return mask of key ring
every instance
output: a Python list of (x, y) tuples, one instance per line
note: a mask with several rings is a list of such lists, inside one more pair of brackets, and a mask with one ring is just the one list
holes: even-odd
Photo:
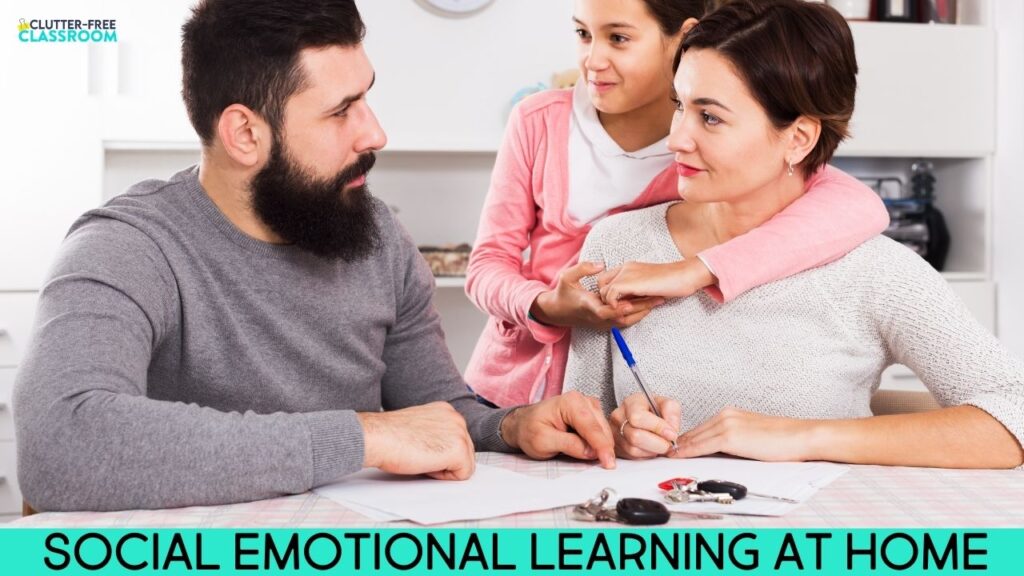
[(581, 504), (576, 505), (573, 510), (574, 515), (581, 520), (596, 521), (600, 513), (605, 510), (609, 501), (617, 499), (617, 494), (613, 488), (603, 488), (600, 493)]

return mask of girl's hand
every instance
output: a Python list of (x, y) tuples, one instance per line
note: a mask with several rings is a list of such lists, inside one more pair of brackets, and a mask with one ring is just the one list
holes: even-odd
[(708, 286), (716, 283), (717, 279), (698, 258), (665, 264), (657, 264), (637, 262), (628, 262), (619, 267), (601, 273), (598, 277), (598, 283), (602, 300), (611, 307), (616, 307), (620, 301), (626, 299), (651, 297), (674, 298), (686, 297)]
[(616, 454), (621, 457), (632, 459), (646, 459), (661, 455), (675, 456), (671, 443), (677, 439), (681, 415), (681, 407), (677, 401), (662, 397), (654, 397), (663, 418), (657, 417), (652, 411), (644, 395), (638, 392), (625, 399), (622, 404), (611, 413), (609, 421), (615, 437)]
[(732, 408), (726, 408), (714, 417), (679, 437), (676, 455), (688, 458), (720, 453), (764, 461), (802, 461), (815, 459), (812, 448), (813, 433), (820, 421), (768, 416)]
[(559, 276), (558, 283), (554, 289), (540, 294), (534, 302), (530, 311), (533, 316), (542, 323), (555, 326), (581, 326), (605, 331), (612, 327), (625, 328), (638, 322), (646, 316), (652, 308), (664, 302), (663, 298), (646, 298), (622, 299), (614, 305), (608, 305), (596, 294), (589, 291), (579, 283), (583, 277), (595, 275), (603, 270), (603, 264), (599, 263), (582, 262), (563, 271)]

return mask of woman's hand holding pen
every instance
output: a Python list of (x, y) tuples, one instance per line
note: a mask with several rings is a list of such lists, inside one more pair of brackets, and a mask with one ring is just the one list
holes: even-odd
[(561, 272), (555, 289), (540, 294), (534, 302), (530, 312), (536, 319), (542, 323), (554, 326), (581, 326), (599, 330), (606, 330), (613, 326), (621, 328), (630, 326), (640, 321), (656, 306), (663, 303), (665, 299), (658, 297), (622, 298), (613, 305), (606, 304), (599, 296), (583, 287), (580, 282), (582, 278), (600, 273), (605, 267), (600, 263), (582, 262)]
[(622, 300), (650, 297), (675, 298), (687, 297), (704, 288), (716, 283), (716, 278), (698, 258), (676, 262), (659, 264), (636, 262), (628, 262), (618, 267), (605, 271), (598, 275), (598, 284), (602, 300), (614, 309)]
[[(769, 416), (727, 407), (711, 419), (680, 435), (681, 407), (677, 401), (661, 397), (654, 398), (664, 418), (658, 418), (641, 392), (628, 397), (611, 413), (609, 421), (615, 437), (617, 455), (624, 458), (645, 459), (663, 455), (672, 458), (690, 458), (720, 453), (764, 461), (803, 461), (816, 458), (812, 450), (816, 438), (820, 437), (823, 421), (809, 420)], [(671, 440), (677, 440), (678, 449), (672, 450)]]
[(681, 406), (677, 401), (663, 397), (653, 397), (663, 418), (656, 417), (643, 393), (637, 393), (628, 397), (611, 413), (609, 421), (615, 437), (616, 452), (618, 456), (631, 459), (647, 459), (661, 455), (676, 456), (671, 443), (677, 439), (681, 416)]

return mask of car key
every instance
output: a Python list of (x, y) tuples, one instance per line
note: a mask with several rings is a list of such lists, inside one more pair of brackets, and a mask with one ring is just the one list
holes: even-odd
[(739, 500), (749, 496), (778, 500), (789, 503), (798, 504), (799, 502), (793, 499), (777, 496), (748, 492), (746, 487), (741, 484), (733, 482), (721, 480), (705, 480), (697, 483), (697, 489), (703, 492), (714, 494), (728, 494), (734, 500)]
[(638, 498), (624, 498), (617, 502), (615, 510), (615, 521), (622, 523), (634, 525), (649, 525), (664, 524), (673, 516), (679, 516), (689, 519), (722, 519), (720, 514), (687, 512), (670, 510), (661, 503), (653, 500)]
[(595, 497), (575, 507), (573, 511), (574, 517), (578, 520), (595, 522), (600, 521), (608, 521), (634, 525), (655, 525), (667, 523), (671, 516), (675, 515), (690, 519), (722, 519), (721, 515), (716, 514), (670, 511), (661, 503), (653, 500), (634, 498), (625, 498), (617, 501), (614, 507), (608, 504), (609, 500), (614, 499), (614, 491), (610, 489), (604, 489)]
[(653, 500), (638, 498), (623, 498), (616, 503), (615, 510), (619, 521), (626, 524), (635, 525), (656, 525), (668, 523), (671, 515), (668, 509), (661, 503)]

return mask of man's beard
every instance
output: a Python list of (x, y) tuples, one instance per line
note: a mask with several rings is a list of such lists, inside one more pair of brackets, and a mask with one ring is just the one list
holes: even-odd
[(371, 151), (362, 155), (332, 178), (319, 179), (297, 165), (289, 155), (281, 139), (275, 135), (273, 148), (267, 165), (255, 175), (250, 184), (252, 195), (252, 206), (258, 217), (275, 233), (287, 242), (324, 258), (340, 258), (350, 263), (365, 258), (378, 246), (378, 229), (374, 214), (374, 203), (365, 183), (345, 190), (346, 184), (366, 174), (375, 163), (375, 156)]

